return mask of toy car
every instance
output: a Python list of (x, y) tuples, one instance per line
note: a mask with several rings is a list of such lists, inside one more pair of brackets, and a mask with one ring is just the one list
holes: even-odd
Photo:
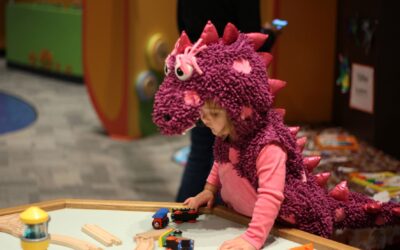
[(168, 237), (173, 236), (177, 238), (182, 238), (182, 231), (178, 229), (173, 230), (172, 228), (168, 233), (168, 231), (164, 234), (160, 236), (158, 240), (159, 242), (159, 246), (166, 247), (167, 247), (167, 243), (166, 241)]
[(161, 229), (166, 227), (169, 223), (168, 212), (169, 212), (168, 208), (161, 208), (151, 217), (153, 218), (152, 225), (154, 229)]
[(194, 248), (194, 241), (190, 239), (178, 237), (171, 235), (166, 238), (166, 246), (165, 246), (167, 250), (193, 250)]
[(191, 222), (195, 222), (199, 215), (196, 209), (182, 208), (176, 209), (172, 208), (171, 217), (172, 221), (176, 222), (174, 223)]

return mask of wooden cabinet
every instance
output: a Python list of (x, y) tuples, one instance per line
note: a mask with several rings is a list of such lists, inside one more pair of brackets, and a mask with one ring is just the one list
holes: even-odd
[(288, 25), (279, 36), (276, 41), (273, 52), (274, 59), (272, 67), (272, 76), (282, 80), (287, 81), (288, 85), (277, 96), (276, 106), (287, 109), (285, 119), (286, 122), (295, 124), (302, 123), (311, 123), (330, 122), (332, 118), (332, 102), (333, 96), (332, 85), (334, 77), (335, 40), (337, 4), (337, 0), (304, 0), (300, 1), (286, 0), (275, 1), (274, 10), (274, 17), (276, 17), (288, 20)]
[[(399, 78), (400, 42), (400, 28), (398, 27), (399, 3), (395, 1), (363, 0), (338, 0), (337, 34), (337, 55), (341, 54), (349, 61), (349, 75), (351, 80), (352, 68), (354, 64), (364, 65), (373, 68), (373, 112), (366, 112), (350, 107), (351, 89), (354, 82), (350, 81), (350, 91), (343, 93), (340, 85), (334, 85), (333, 119), (334, 123), (341, 126), (386, 152), (400, 159), (400, 148), (398, 144), (400, 140), (398, 122), (394, 121), (400, 116), (400, 82)], [(336, 71), (336, 77), (340, 76), (340, 66), (337, 62)]]

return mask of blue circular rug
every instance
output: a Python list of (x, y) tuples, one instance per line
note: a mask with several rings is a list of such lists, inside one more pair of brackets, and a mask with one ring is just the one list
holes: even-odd
[(18, 130), (23, 128), (29, 125), (36, 120), (37, 114), (35, 110), (31, 105), (19, 98), (3, 92), (0, 92), (0, 134), (2, 134)]

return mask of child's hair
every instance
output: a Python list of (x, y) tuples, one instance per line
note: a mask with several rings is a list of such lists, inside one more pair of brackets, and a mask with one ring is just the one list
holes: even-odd
[(227, 123), (226, 127), (228, 128), (229, 134), (229, 139), (231, 140), (235, 140), (236, 138), (236, 133), (231, 119), (228, 113), (219, 103), (214, 100), (213, 100), (210, 99), (205, 101), (204, 106), (205, 107), (212, 111), (221, 110), (225, 112), (226, 112), (227, 118)]

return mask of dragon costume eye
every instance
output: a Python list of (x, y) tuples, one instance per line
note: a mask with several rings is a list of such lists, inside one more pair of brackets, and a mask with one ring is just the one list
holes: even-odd
[(192, 76), (193, 71), (193, 67), (191, 65), (187, 64), (185, 64), (184, 67), (180, 66), (175, 66), (175, 73), (178, 79), (184, 81), (188, 79)]
[(167, 64), (165, 64), (164, 67), (164, 72), (166, 76), (168, 75), (170, 71)]

